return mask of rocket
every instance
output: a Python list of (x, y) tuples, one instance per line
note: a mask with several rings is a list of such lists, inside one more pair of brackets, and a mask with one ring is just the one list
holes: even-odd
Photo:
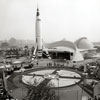
[(44, 48), (41, 37), (40, 24), (41, 19), (39, 18), (40, 16), (39, 10), (37, 6), (36, 20), (35, 27), (35, 40), (36, 38), (35, 43), (35, 49), (33, 53), (33, 59), (37, 57), (40, 58), (42, 57), (43, 53), (44, 50), (46, 52), (47, 57), (50, 58), (48, 53), (46, 49), (45, 50), (42, 49), (44, 49)]
[(41, 36), (40, 31), (41, 33), (40, 28), (40, 23), (41, 19), (39, 17), (40, 15), (38, 7), (37, 10), (36, 16), (35, 29), (35, 50), (34, 50), (32, 59), (33, 59), (37, 57), (41, 58), (42, 57), (42, 53), (43, 47)]
[(40, 31), (41, 33), (40, 28), (40, 23), (41, 19), (39, 18), (40, 12), (39, 14), (39, 9), (37, 8), (36, 21), (35, 29), (36, 35), (35, 33), (36, 38), (36, 42), (37, 48), (38, 51), (42, 51), (43, 47), (42, 49), (42, 41)]

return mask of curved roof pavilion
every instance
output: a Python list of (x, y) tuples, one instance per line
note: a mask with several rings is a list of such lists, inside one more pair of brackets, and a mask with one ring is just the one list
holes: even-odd
[(51, 50), (49, 51), (54, 51), (58, 52), (59, 51), (63, 52), (66, 51), (72, 53), (73, 53), (72, 60), (73, 61), (80, 61), (84, 60), (83, 56), (82, 55), (79, 51), (74, 43), (69, 41), (63, 40), (59, 41), (57, 41), (49, 44), (47, 45), (48, 51)]
[(61, 47), (67, 47), (68, 49), (68, 47), (73, 49), (76, 50), (76, 49), (75, 45), (71, 42), (70, 41), (60, 40), (62, 41), (58, 41), (51, 43), (47, 46), (48, 48)]

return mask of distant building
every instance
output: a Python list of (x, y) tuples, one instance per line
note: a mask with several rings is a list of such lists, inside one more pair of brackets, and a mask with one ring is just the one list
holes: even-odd
[(51, 57), (51, 58), (56, 59), (64, 59), (72, 61), (82, 61), (82, 60), (96, 57), (100, 57), (97, 55), (97, 50), (94, 46), (86, 37), (83, 37), (79, 39), (74, 42), (74, 43), (70, 41), (63, 40), (54, 42), (47, 45), (46, 48), (48, 48), (48, 51)]

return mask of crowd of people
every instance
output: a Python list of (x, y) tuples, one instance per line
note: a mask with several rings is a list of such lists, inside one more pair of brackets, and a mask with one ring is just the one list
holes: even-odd
[(100, 62), (96, 61), (97, 62), (93, 62), (86, 64), (86, 72), (88, 75), (88, 77), (95, 79), (100, 80)]

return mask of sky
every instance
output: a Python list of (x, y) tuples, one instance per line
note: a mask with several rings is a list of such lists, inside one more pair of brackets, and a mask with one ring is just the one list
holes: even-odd
[(41, 26), (41, 34), (44, 42), (51, 42), (60, 40), (65, 39), (69, 41), (73, 41), (73, 42), (82, 37), (86, 37), (92, 42), (100, 41), (100, 0), (37, 0), (0, 0), (0, 40), (7, 40), (13, 37), (17, 39), (23, 39), (27, 40), (31, 39), (31, 40), (35, 39), (35, 25), (36, 15), (37, 1), (38, 3), (39, 8), (40, 12)]

